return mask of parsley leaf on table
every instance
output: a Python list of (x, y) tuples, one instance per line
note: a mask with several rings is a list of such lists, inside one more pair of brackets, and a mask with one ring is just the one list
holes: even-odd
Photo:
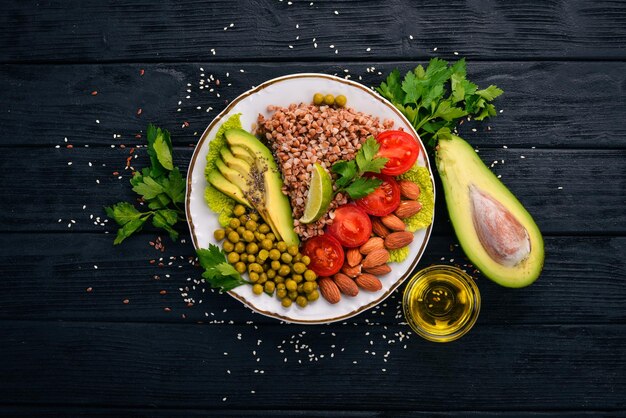
[(383, 182), (379, 179), (375, 178), (362, 177), (366, 173), (379, 173), (389, 159), (382, 157), (377, 157), (380, 146), (376, 140), (372, 137), (368, 137), (357, 153), (354, 160), (337, 162), (331, 167), (331, 171), (339, 176), (335, 182), (337, 188), (336, 193), (343, 191), (347, 193), (352, 199), (358, 199), (366, 196), (374, 191)]
[(208, 249), (201, 248), (196, 250), (199, 262), (201, 266), (205, 270), (202, 276), (213, 288), (217, 288), (223, 291), (227, 291), (244, 284), (249, 284), (249, 282), (243, 279), (233, 266), (227, 262), (225, 253), (214, 244), (210, 244)]
[(447, 61), (437, 58), (432, 58), (425, 70), (420, 64), (412, 71), (407, 72), (403, 78), (397, 69), (392, 71), (376, 90), (402, 112), (412, 124), (429, 147), (433, 148), (439, 139), (449, 138), (459, 119), (466, 116), (471, 116), (477, 120), (482, 120), (488, 117), (496, 115), (495, 105), (489, 103), (504, 92), (493, 84), (485, 89), (479, 90), (477, 85), (467, 80), (466, 62), (463, 58), (451, 65)]
[(147, 129), (146, 134), (148, 145), (147, 151), (150, 158), (151, 166), (135, 172), (130, 181), (133, 191), (138, 194), (151, 210), (142, 212), (130, 203), (126, 202), (121, 202), (105, 209), (108, 216), (116, 221), (121, 226), (114, 241), (115, 246), (136, 232), (140, 230), (148, 219), (152, 218), (152, 223), (155, 227), (164, 229), (168, 233), (172, 240), (176, 240), (179, 234), (174, 228), (175, 223), (185, 219), (183, 211), (180, 206), (185, 200), (185, 182), (179, 169), (173, 166), (172, 146), (169, 132), (156, 127), (150, 123)]

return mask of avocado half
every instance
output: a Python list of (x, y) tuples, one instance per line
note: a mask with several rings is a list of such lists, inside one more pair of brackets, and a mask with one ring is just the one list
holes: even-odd
[(534, 282), (542, 271), (545, 256), (543, 239), (540, 231), (532, 217), (517, 199), (489, 169), (478, 156), (473, 148), (461, 138), (453, 135), (449, 140), (440, 140), (436, 150), (436, 165), (442, 181), (449, 215), (457, 237), (466, 255), (485, 276), (503, 286), (517, 288), (527, 286)]

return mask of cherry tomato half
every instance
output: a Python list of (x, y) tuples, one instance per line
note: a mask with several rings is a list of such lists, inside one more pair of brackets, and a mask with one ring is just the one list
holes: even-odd
[(357, 247), (363, 244), (369, 239), (372, 232), (372, 224), (367, 213), (355, 205), (350, 204), (341, 206), (335, 210), (335, 216), (332, 223), (328, 228), (329, 233), (333, 235), (343, 246), (348, 248)]
[(384, 216), (389, 214), (396, 210), (400, 203), (401, 194), (399, 185), (392, 177), (382, 174), (371, 173), (367, 176), (376, 177), (382, 180), (383, 182), (375, 191), (363, 198), (356, 200), (356, 204), (369, 214), (376, 216)]
[(338, 272), (342, 267), (344, 260), (344, 251), (339, 241), (332, 236), (328, 235), (321, 235), (308, 239), (304, 244), (302, 253), (310, 258), (310, 264), (307, 266), (319, 276), (330, 276)]
[(384, 174), (396, 176), (408, 171), (415, 164), (420, 152), (420, 147), (416, 139), (408, 133), (400, 130), (393, 130), (380, 133), (376, 139), (380, 146), (377, 156), (388, 158), (389, 160), (381, 171)]

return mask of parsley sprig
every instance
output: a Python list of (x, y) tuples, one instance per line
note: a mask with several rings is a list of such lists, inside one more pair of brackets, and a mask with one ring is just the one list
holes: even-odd
[(209, 248), (205, 249), (201, 248), (196, 251), (200, 265), (205, 270), (202, 276), (213, 288), (217, 288), (223, 291), (227, 291), (244, 284), (250, 284), (250, 282), (244, 280), (234, 267), (227, 262), (226, 254), (217, 246), (213, 244), (209, 244)]
[(338, 174), (338, 178), (335, 182), (337, 189), (335, 193), (344, 192), (348, 194), (352, 199), (358, 199), (364, 197), (373, 192), (376, 188), (382, 184), (382, 180), (371, 177), (363, 177), (366, 172), (379, 173), (388, 161), (387, 158), (377, 156), (380, 147), (377, 141), (372, 137), (368, 137), (358, 152), (353, 160), (336, 162), (331, 168), (332, 172)]
[(397, 69), (391, 72), (387, 78), (376, 90), (384, 97), (391, 101), (406, 116), (429, 147), (434, 148), (439, 139), (449, 139), (459, 119), (466, 116), (471, 116), (477, 120), (482, 120), (490, 116), (496, 116), (496, 109), (490, 102), (503, 93), (498, 87), (491, 85), (485, 89), (479, 90), (477, 85), (466, 79), (466, 59), (462, 59), (451, 65), (447, 61), (437, 58), (432, 58), (425, 70), (420, 64), (414, 70), (407, 73), (403, 78)]
[(146, 134), (148, 145), (147, 151), (152, 165), (134, 173), (130, 181), (132, 188), (142, 199), (147, 205), (150, 210), (146, 211), (139, 211), (133, 204), (126, 202), (120, 202), (104, 209), (108, 216), (116, 221), (119, 226), (114, 242), (115, 246), (136, 232), (141, 230), (144, 224), (150, 219), (155, 227), (164, 229), (174, 241), (178, 238), (178, 232), (174, 229), (174, 225), (185, 218), (182, 207), (185, 197), (185, 182), (179, 169), (173, 166), (172, 151), (172, 145), (169, 132), (156, 127), (150, 123), (147, 129)]

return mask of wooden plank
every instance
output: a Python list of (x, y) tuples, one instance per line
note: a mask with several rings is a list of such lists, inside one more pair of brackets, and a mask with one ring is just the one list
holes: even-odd
[[(363, 61), (358, 63), (334, 62), (288, 63), (233, 63), (77, 65), (6, 65), (0, 67), (0, 88), (5, 99), (0, 102), (0, 124), (4, 132), (0, 146), (66, 145), (63, 138), (76, 145), (136, 144), (135, 134), (146, 128), (147, 122), (154, 122), (170, 130), (176, 143), (180, 145), (195, 143), (210, 121), (225, 107), (225, 103), (253, 86), (280, 75), (303, 72), (317, 72), (347, 76), (368, 86), (378, 85), (393, 68), (397, 67), (404, 71), (414, 68), (417, 62), (397, 62), (383, 63)], [(471, 143), (486, 147), (549, 147), (626, 148), (626, 97), (622, 92), (626, 63), (580, 62), (469, 62), (470, 78), (481, 85), (498, 84), (506, 93), (495, 102), (504, 112), (487, 123), (465, 123), (460, 131)], [(220, 81), (220, 86), (208, 80), (200, 90), (200, 80), (207, 80), (211, 75)], [(188, 122), (190, 127), (183, 127), (183, 122)], [(113, 134), (122, 136), (114, 139)]]
[(91, 405), (126, 407), (242, 408), (279, 409), (291, 404), (303, 409), (373, 410), (388, 409), (445, 411), (451, 408), (469, 410), (489, 405), (493, 410), (624, 409), (626, 405), (622, 395), (626, 387), (626, 329), (624, 325), (580, 326), (495, 326), (479, 327), (458, 342), (446, 345), (429, 343), (414, 336), (398, 338), (408, 330), (405, 326), (325, 328), (325, 332), (301, 332), (285, 326), (267, 326), (257, 329), (247, 326), (208, 326), (2, 321), (3, 354), (0, 358), (0, 401), (13, 403)]
[(384, 7), (374, 0), (345, 0), (333, 2), (275, 2), (247, 0), (234, 7), (231, 2), (220, 0), (208, 4), (188, 0), (163, 2), (135, 1), (97, 2), (70, 1), (59, 6), (54, 2), (21, 2), (15, 0), (3, 2), (0, 23), (0, 47), (3, 62), (54, 61), (106, 61), (223, 60), (242, 59), (292, 60), (379, 57), (425, 58), (435, 53), (451, 56), (456, 51), (473, 58), (491, 59), (548, 58), (623, 59), (626, 55), (626, 7), (623, 3), (606, 0), (591, 3), (582, 1), (529, 1), (501, 4), (459, 0), (450, 2), (395, 0), (386, 2)]
[[(103, 206), (122, 200), (135, 200), (128, 181), (130, 170), (124, 170), (126, 159), (130, 154), (129, 148), (87, 148), (59, 149), (49, 148), (25, 149), (8, 148), (3, 151), (0, 169), (9, 172), (19, 173), (19, 177), (3, 176), (0, 180), (0, 191), (5, 198), (0, 201), (0, 231), (114, 231), (113, 227), (95, 225), (91, 215), (104, 217)], [(623, 210), (625, 202), (623, 182), (617, 180), (626, 177), (626, 150), (583, 150), (513, 149), (481, 149), (480, 155), (488, 164), (497, 160), (494, 170), (534, 216), (539, 226), (545, 234), (622, 234), (626, 232), (626, 214)], [(447, 216), (443, 210), (443, 196), (440, 195), (435, 232), (450, 234), (450, 228), (446, 223)], [(193, 150), (188, 147), (175, 150), (175, 163), (185, 171)], [(140, 149), (131, 156), (140, 156), (131, 163), (141, 168), (147, 164), (145, 149)], [(120, 172), (123, 179), (118, 179), (114, 172)], [(68, 228), (71, 220), (77, 221)]]
[[(168, 417), (217, 417), (221, 418), (280, 417), (326, 417), (331, 416), (339, 418), (377, 418), (389, 416), (386, 411), (350, 411), (328, 410), (296, 410), (274, 409), (270, 410), (199, 409), (141, 408), (76, 407), (44, 406), (6, 406), (0, 405), (0, 414), (13, 417), (31, 417), (36, 416), (40, 418), (65, 417), (69, 415), (84, 417), (103, 417), (108, 418), (113, 415), (117, 417), (131, 416), (135, 418)], [(483, 417), (498, 417), (503, 416), (508, 418), (543, 417), (551, 417), (555, 415), (555, 411), (525, 411), (521, 412), (476, 410), (470, 411), (396, 411), (393, 412), (394, 418), (417, 417), (451, 417), (460, 416)], [(610, 414), (617, 417), (626, 416), (626, 411), (568, 411), (558, 410), (559, 416), (572, 417), (596, 417)]]
[[(275, 320), (255, 314), (230, 296), (213, 293), (203, 284), (192, 283), (200, 278), (200, 270), (190, 264), (188, 258), (194, 254), (191, 244), (166, 244), (166, 252), (160, 253), (147, 244), (154, 236), (145, 234), (132, 238), (120, 247), (112, 247), (111, 236), (100, 234), (56, 234), (0, 234), (2, 277), (0, 281), (0, 319), (19, 319), (78, 321), (115, 321), (193, 323), (200, 321), (211, 323), (231, 322), (242, 324), (252, 320), (256, 324), (277, 324)], [(516, 290), (500, 287), (481, 276), (477, 276), (483, 302), (477, 328), (492, 324), (524, 325), (533, 324), (593, 324), (626, 323), (623, 301), (626, 297), (626, 237), (546, 237), (547, 258), (542, 276), (529, 288)], [(453, 237), (433, 237), (418, 268), (440, 263), (464, 266), (467, 262)], [(347, 321), (348, 324), (398, 324), (400, 320), (402, 288), (379, 307)], [(181, 292), (196, 301), (193, 306), (187, 306)], [(163, 257), (163, 267), (158, 266), (159, 257)], [(326, 327), (311, 327), (318, 330)]]

